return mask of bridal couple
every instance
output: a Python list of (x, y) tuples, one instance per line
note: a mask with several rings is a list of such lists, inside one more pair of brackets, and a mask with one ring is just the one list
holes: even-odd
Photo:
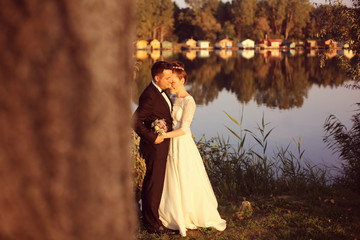
[[(217, 201), (212, 188), (199, 152), (191, 134), (190, 127), (194, 114), (196, 105), (192, 96), (186, 91), (185, 86), (187, 79), (187, 75), (183, 64), (179, 62), (170, 63), (163, 61), (158, 61), (151, 67), (152, 81), (140, 96), (139, 103), (133, 117), (135, 131), (140, 137), (140, 152), (146, 162), (146, 171), (142, 191), (142, 211), (144, 227), (151, 233), (179, 233), (186, 237), (186, 230), (201, 227), (212, 227), (220, 231), (226, 230), (226, 221), (221, 218), (217, 209)], [(156, 134), (153, 126), (154, 120), (165, 119), (167, 130), (166, 134)], [(164, 90), (169, 89), (174, 96), (170, 99)]]

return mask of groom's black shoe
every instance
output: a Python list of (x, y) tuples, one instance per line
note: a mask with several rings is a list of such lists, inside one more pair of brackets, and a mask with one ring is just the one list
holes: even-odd
[(170, 235), (175, 234), (179, 234), (179, 230), (175, 230), (169, 229), (165, 227), (162, 227), (162, 226), (158, 229), (162, 232), (160, 233), (172, 234)]
[(153, 228), (149, 228), (145, 229), (151, 234), (153, 233), (160, 234), (168, 234), (170, 235), (179, 234), (179, 231), (177, 230), (173, 230), (166, 228), (162, 226), (161, 225), (158, 229)]

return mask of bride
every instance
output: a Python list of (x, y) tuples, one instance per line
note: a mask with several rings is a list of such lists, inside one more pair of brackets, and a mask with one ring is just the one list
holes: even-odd
[(186, 229), (195, 229), (198, 227), (212, 227), (220, 231), (226, 230), (226, 221), (221, 218), (217, 209), (218, 204), (205, 169), (203, 162), (191, 134), (190, 127), (194, 114), (196, 105), (192, 96), (186, 91), (185, 86), (187, 76), (182, 63), (178, 62), (173, 62), (173, 81), (170, 89), (172, 93), (177, 93), (172, 99), (174, 104), (172, 113), (173, 121), (173, 131), (164, 134), (163, 138), (171, 138), (167, 163), (163, 190), (159, 210), (160, 219), (165, 227), (179, 231), (182, 236), (186, 236)]

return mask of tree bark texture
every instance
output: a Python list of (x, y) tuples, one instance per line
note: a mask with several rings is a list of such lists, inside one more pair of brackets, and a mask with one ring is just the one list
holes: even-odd
[(69, 240), (92, 240), (134, 239), (136, 220), (130, 158), (130, 119), (131, 115), (130, 92), (133, 71), (134, 7), (133, 0), (59, 0), (55, 1), (35, 0), (0, 0), (0, 180), (0, 240), (50, 239)]

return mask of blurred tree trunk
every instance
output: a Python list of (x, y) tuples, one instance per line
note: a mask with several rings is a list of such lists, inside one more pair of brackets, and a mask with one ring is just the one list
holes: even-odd
[(129, 149), (131, 108), (130, 103), (130, 83), (133, 74), (132, 65), (134, 26), (134, 4), (132, 0), (64, 0), (52, 1), (30, 0), (16, 1), (0, 0), (0, 196), (0, 239), (5, 240), (49, 239), (70, 240), (92, 240), (133, 239), (136, 227), (136, 222)]

